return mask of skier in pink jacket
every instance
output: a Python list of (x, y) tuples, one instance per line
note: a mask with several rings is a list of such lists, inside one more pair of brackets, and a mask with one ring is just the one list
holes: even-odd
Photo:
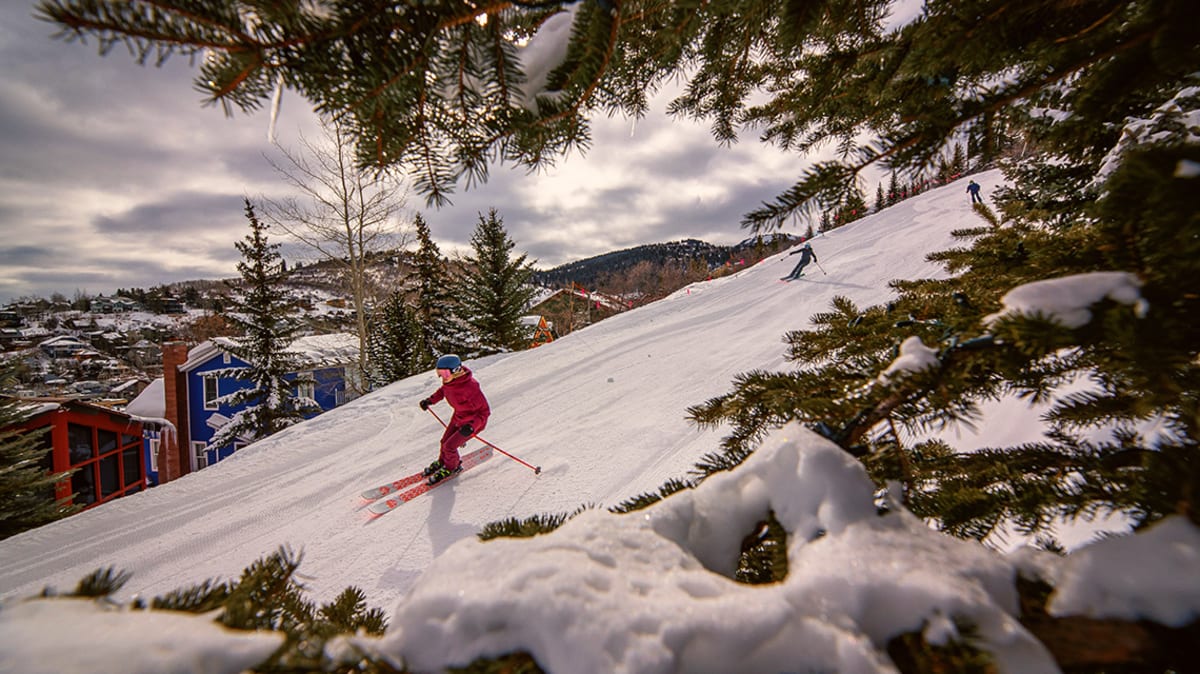
[(439, 459), (423, 471), (431, 484), (435, 484), (461, 471), (459, 450), (472, 437), (484, 429), (490, 414), (490, 408), (479, 384), (457, 355), (448, 354), (440, 357), (436, 363), (437, 372), (443, 383), (441, 387), (430, 396), (420, 402), (421, 409), (425, 410), (444, 399), (450, 404), (454, 411), (441, 439)]

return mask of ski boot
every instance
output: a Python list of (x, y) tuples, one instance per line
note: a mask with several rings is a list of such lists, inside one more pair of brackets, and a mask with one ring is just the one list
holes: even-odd
[(461, 472), (463, 469), (461, 463), (456, 469), (452, 470), (449, 469), (444, 466), (440, 466), (436, 471), (428, 475), (428, 484), (433, 485)]
[(427, 467), (422, 471), (422, 475), (427, 477), (439, 471), (444, 467), (440, 459), (434, 461)]

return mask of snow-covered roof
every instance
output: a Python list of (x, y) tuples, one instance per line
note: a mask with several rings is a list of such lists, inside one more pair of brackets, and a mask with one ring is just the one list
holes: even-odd
[(227, 416), (218, 412), (214, 412), (208, 416), (205, 422), (208, 427), (214, 430), (219, 430), (230, 422), (230, 417)]
[(192, 370), (202, 364), (207, 362), (214, 356), (224, 352), (224, 349), (220, 348), (219, 342), (226, 339), (218, 337), (213, 339), (202, 342), (189, 350), (187, 360), (179, 367), (180, 371), (187, 372)]
[(31, 398), (19, 399), (18, 410), (22, 417), (27, 420), (40, 415), (65, 408), (85, 408), (89, 410), (101, 412), (122, 417), (129, 417), (130, 415), (124, 411), (76, 398), (66, 397)]
[(165, 393), (163, 377), (154, 379), (137, 397), (126, 406), (126, 412), (134, 416), (150, 418), (158, 418), (165, 417)]
[(531, 304), (531, 308), (535, 308), (544, 303), (562, 294), (569, 294), (582, 301), (593, 302), (613, 311), (623, 311), (629, 308), (627, 303), (613, 296), (577, 288), (563, 288), (544, 294), (539, 294)]
[[(335, 334), (305, 336), (294, 340), (287, 350), (300, 356), (302, 367), (330, 366), (351, 363), (358, 358), (358, 339), (356, 335), (348, 333), (333, 333)], [(189, 350), (188, 359), (180, 368), (184, 372), (190, 371), (209, 360), (217, 354), (226, 353), (237, 344), (236, 338), (218, 337), (205, 341)]]
[(60, 345), (88, 347), (88, 345), (84, 342), (73, 336), (67, 335), (58, 335), (45, 340), (38, 345), (43, 347), (45, 346)]
[(27, 400), (20, 403), (17, 409), (22, 418), (27, 419), (49, 412), (59, 409), (61, 403), (57, 401), (43, 400)]
[(348, 333), (336, 333), (324, 335), (313, 335), (299, 338), (292, 343), (288, 349), (291, 352), (299, 354), (304, 362), (312, 366), (344, 364), (352, 362), (357, 359), (359, 351), (359, 341), (356, 335)]
[(118, 385), (114, 386), (110, 389), (110, 392), (115, 393), (124, 392), (135, 388), (140, 383), (138, 379), (132, 379)]

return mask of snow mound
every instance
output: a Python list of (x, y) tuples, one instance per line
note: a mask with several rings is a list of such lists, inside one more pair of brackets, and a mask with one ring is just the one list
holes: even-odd
[(109, 605), (102, 600), (54, 599), (5, 603), (0, 609), (0, 643), (5, 645), (0, 655), (0, 672), (46, 673), (123, 671), (127, 674), (158, 674), (177, 673), (235, 674), (262, 662), (283, 644), (284, 634), (277, 632), (250, 632), (230, 630), (213, 621), (212, 616), (163, 611), (128, 610)]
[[(827, 440), (795, 424), (778, 431), (738, 469), (711, 477), (698, 487), (631, 514), (586, 511), (552, 533), (531, 539), (462, 540), (437, 559), (395, 612), (395, 620), (377, 650), (420, 671), (467, 664), (476, 658), (527, 650), (545, 670), (585, 673), (783, 671), (895, 672), (885, 653), (887, 640), (899, 634), (930, 628), (930, 638), (941, 639), (954, 630), (949, 618), (965, 618), (974, 623), (1007, 672), (1057, 672), (1051, 656), (1013, 618), (1017, 605), (1012, 564), (982, 546), (938, 534), (906, 512), (877, 516), (872, 485), (861, 465)], [(789, 535), (787, 580), (776, 585), (754, 586), (732, 580), (742, 543), (772, 511)]]
[[(1114, 618), (1130, 620), (1148, 619), (1173, 627), (1181, 627), (1193, 621), (1200, 612), (1200, 531), (1183, 517), (1171, 517), (1137, 536), (1108, 539), (1089, 545), (1064, 561), (1064, 576), (1049, 607), (1051, 615), (1086, 615), (1098, 618)], [(1148, 555), (1146, 546), (1152, 546), (1156, 552)]]

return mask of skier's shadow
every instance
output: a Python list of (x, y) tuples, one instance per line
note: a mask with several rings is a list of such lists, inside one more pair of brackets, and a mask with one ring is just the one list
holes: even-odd
[(874, 287), (857, 284), (833, 281), (823, 277), (813, 277), (811, 278), (806, 274), (804, 278), (807, 284), (826, 285), (841, 287), (859, 289), (870, 289)]
[(457, 488), (462, 488), (462, 484), (443, 485), (426, 495), (433, 500), (427, 524), (427, 529), (430, 535), (433, 558), (440, 556), (450, 545), (461, 539), (474, 536), (478, 531), (475, 525), (453, 522), (450, 517), (454, 509)]

